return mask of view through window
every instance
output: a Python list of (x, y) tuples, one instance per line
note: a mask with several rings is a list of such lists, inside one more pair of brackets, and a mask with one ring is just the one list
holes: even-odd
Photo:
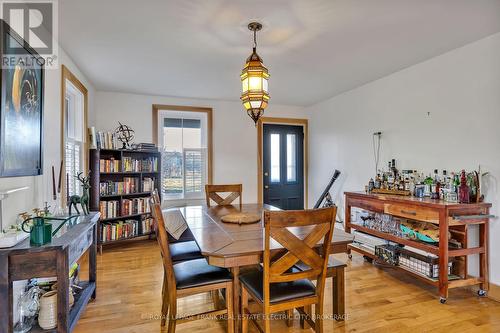
[(208, 167), (207, 158), (207, 116), (205, 112), (160, 111), (159, 116), (159, 124), (162, 124), (161, 132), (162, 156), (162, 193), (166, 199), (201, 199), (204, 195), (204, 187), (207, 182), (207, 171)]

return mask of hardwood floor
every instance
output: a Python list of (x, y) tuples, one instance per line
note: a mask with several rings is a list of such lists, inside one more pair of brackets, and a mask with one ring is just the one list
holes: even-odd
[[(325, 332), (418, 332), (500, 332), (500, 304), (487, 298), (479, 298), (467, 289), (450, 290), (450, 297), (447, 304), (443, 305), (439, 303), (435, 289), (413, 280), (409, 276), (387, 268), (382, 269), (365, 262), (362, 257), (354, 255), (346, 270), (346, 306), (347, 318), (345, 322), (336, 322), (332, 320), (325, 320)], [(131, 243), (122, 247), (106, 248), (102, 256), (98, 256), (97, 300), (89, 305), (75, 329), (75, 333), (139, 333), (160, 332), (160, 319), (155, 317), (161, 312), (161, 301), (162, 263), (156, 241), (147, 240), (142, 242)], [(206, 333), (225, 332), (225, 322), (216, 320), (204, 319), (179, 325), (176, 332), (202, 332)], [(179, 300), (179, 312), (189, 314), (204, 312), (212, 308), (212, 298), (207, 294)], [(284, 320), (277, 320), (272, 323), (273, 332), (312, 332), (312, 330), (300, 330), (299, 319), (295, 319), (292, 327), (288, 328)], [(332, 309), (331, 290), (331, 279), (327, 282), (325, 314), (330, 314)], [(347, 261), (346, 255), (340, 255), (340, 259)], [(250, 325), (251, 332), (257, 332), (256, 328)]]

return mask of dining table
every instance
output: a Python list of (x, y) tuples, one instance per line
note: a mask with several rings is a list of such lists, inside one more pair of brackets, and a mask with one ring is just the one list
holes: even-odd
[[(281, 209), (265, 204), (236, 204), (221, 206), (188, 206), (176, 208), (183, 217), (202, 254), (207, 260), (210, 265), (227, 268), (231, 270), (233, 277), (234, 296), (233, 317), (235, 321), (235, 332), (240, 332), (241, 316), (241, 309), (239, 300), (240, 288), (239, 276), (241, 267), (262, 264), (264, 249), (264, 227), (263, 220), (248, 224), (228, 223), (221, 221), (222, 217), (230, 214), (241, 213), (250, 215), (255, 214), (261, 216), (264, 210), (276, 211)], [(348, 246), (353, 241), (353, 237), (339, 228), (335, 228), (330, 249), (331, 254), (347, 252)], [(310, 227), (294, 227), (289, 230), (299, 238), (307, 236), (310, 231)], [(271, 239), (271, 250), (279, 251), (284, 248), (277, 242)]]

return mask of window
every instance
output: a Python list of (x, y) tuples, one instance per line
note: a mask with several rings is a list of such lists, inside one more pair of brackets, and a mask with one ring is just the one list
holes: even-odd
[(162, 155), (162, 173), (161, 188), (163, 197), (168, 200), (177, 199), (200, 199), (204, 197), (204, 186), (207, 184), (209, 176), (209, 159), (208, 144), (209, 133), (208, 128), (209, 116), (207, 112), (202, 112), (167, 110), (158, 110), (158, 139), (160, 144)]
[(271, 134), (271, 148), (270, 146), (271, 152), (271, 166), (270, 170), (271, 174), (271, 182), (275, 183), (279, 183), (280, 181), (280, 135), (278, 134)]
[(87, 91), (83, 85), (63, 66), (63, 89), (64, 93), (63, 116), (64, 123), (63, 142), (63, 153), (65, 165), (65, 172), (68, 176), (68, 183), (66, 186), (68, 195), (82, 195), (82, 190), (79, 181), (75, 176), (80, 172), (85, 172), (85, 148), (86, 128), (87, 128), (85, 115), (86, 109), (85, 107), (87, 95)]
[(288, 134), (286, 135), (287, 139), (287, 181), (290, 182), (294, 182), (297, 180), (296, 177), (296, 135), (294, 134)]

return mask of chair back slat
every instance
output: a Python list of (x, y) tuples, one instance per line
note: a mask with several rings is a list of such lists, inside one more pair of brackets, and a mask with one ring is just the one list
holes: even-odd
[(150, 199), (150, 203), (152, 212), (152, 215), (156, 225), (156, 234), (162, 257), (163, 264), (167, 280), (170, 286), (176, 286), (175, 277), (173, 274), (173, 263), (172, 261), (169, 247), (168, 234), (166, 229), (160, 202), (158, 194), (154, 192)]
[[(221, 206), (230, 205), (235, 200), (239, 197), (239, 204), (242, 205), (242, 184), (231, 184), (227, 185), (205, 185), (206, 199), (206, 203), (209, 208), (213, 200), (217, 205)], [(230, 193), (226, 197), (222, 197), (219, 193)]]
[[(317, 293), (322, 293), (324, 289), (324, 281), (326, 277), (330, 245), (334, 229), (334, 222), (336, 214), (336, 207), (329, 207), (320, 209), (296, 211), (264, 211), (265, 238), (264, 265), (264, 302), (269, 302), (270, 288), (270, 283), (287, 282), (303, 279), (318, 280)], [(271, 255), (271, 239), (280, 244), (285, 249), (277, 254)], [(292, 269), (297, 262), (302, 262), (310, 268), (305, 271), (296, 271)], [(289, 228), (301, 227), (300, 232), (293, 233)], [(322, 245), (320, 251), (316, 249), (318, 245)]]

